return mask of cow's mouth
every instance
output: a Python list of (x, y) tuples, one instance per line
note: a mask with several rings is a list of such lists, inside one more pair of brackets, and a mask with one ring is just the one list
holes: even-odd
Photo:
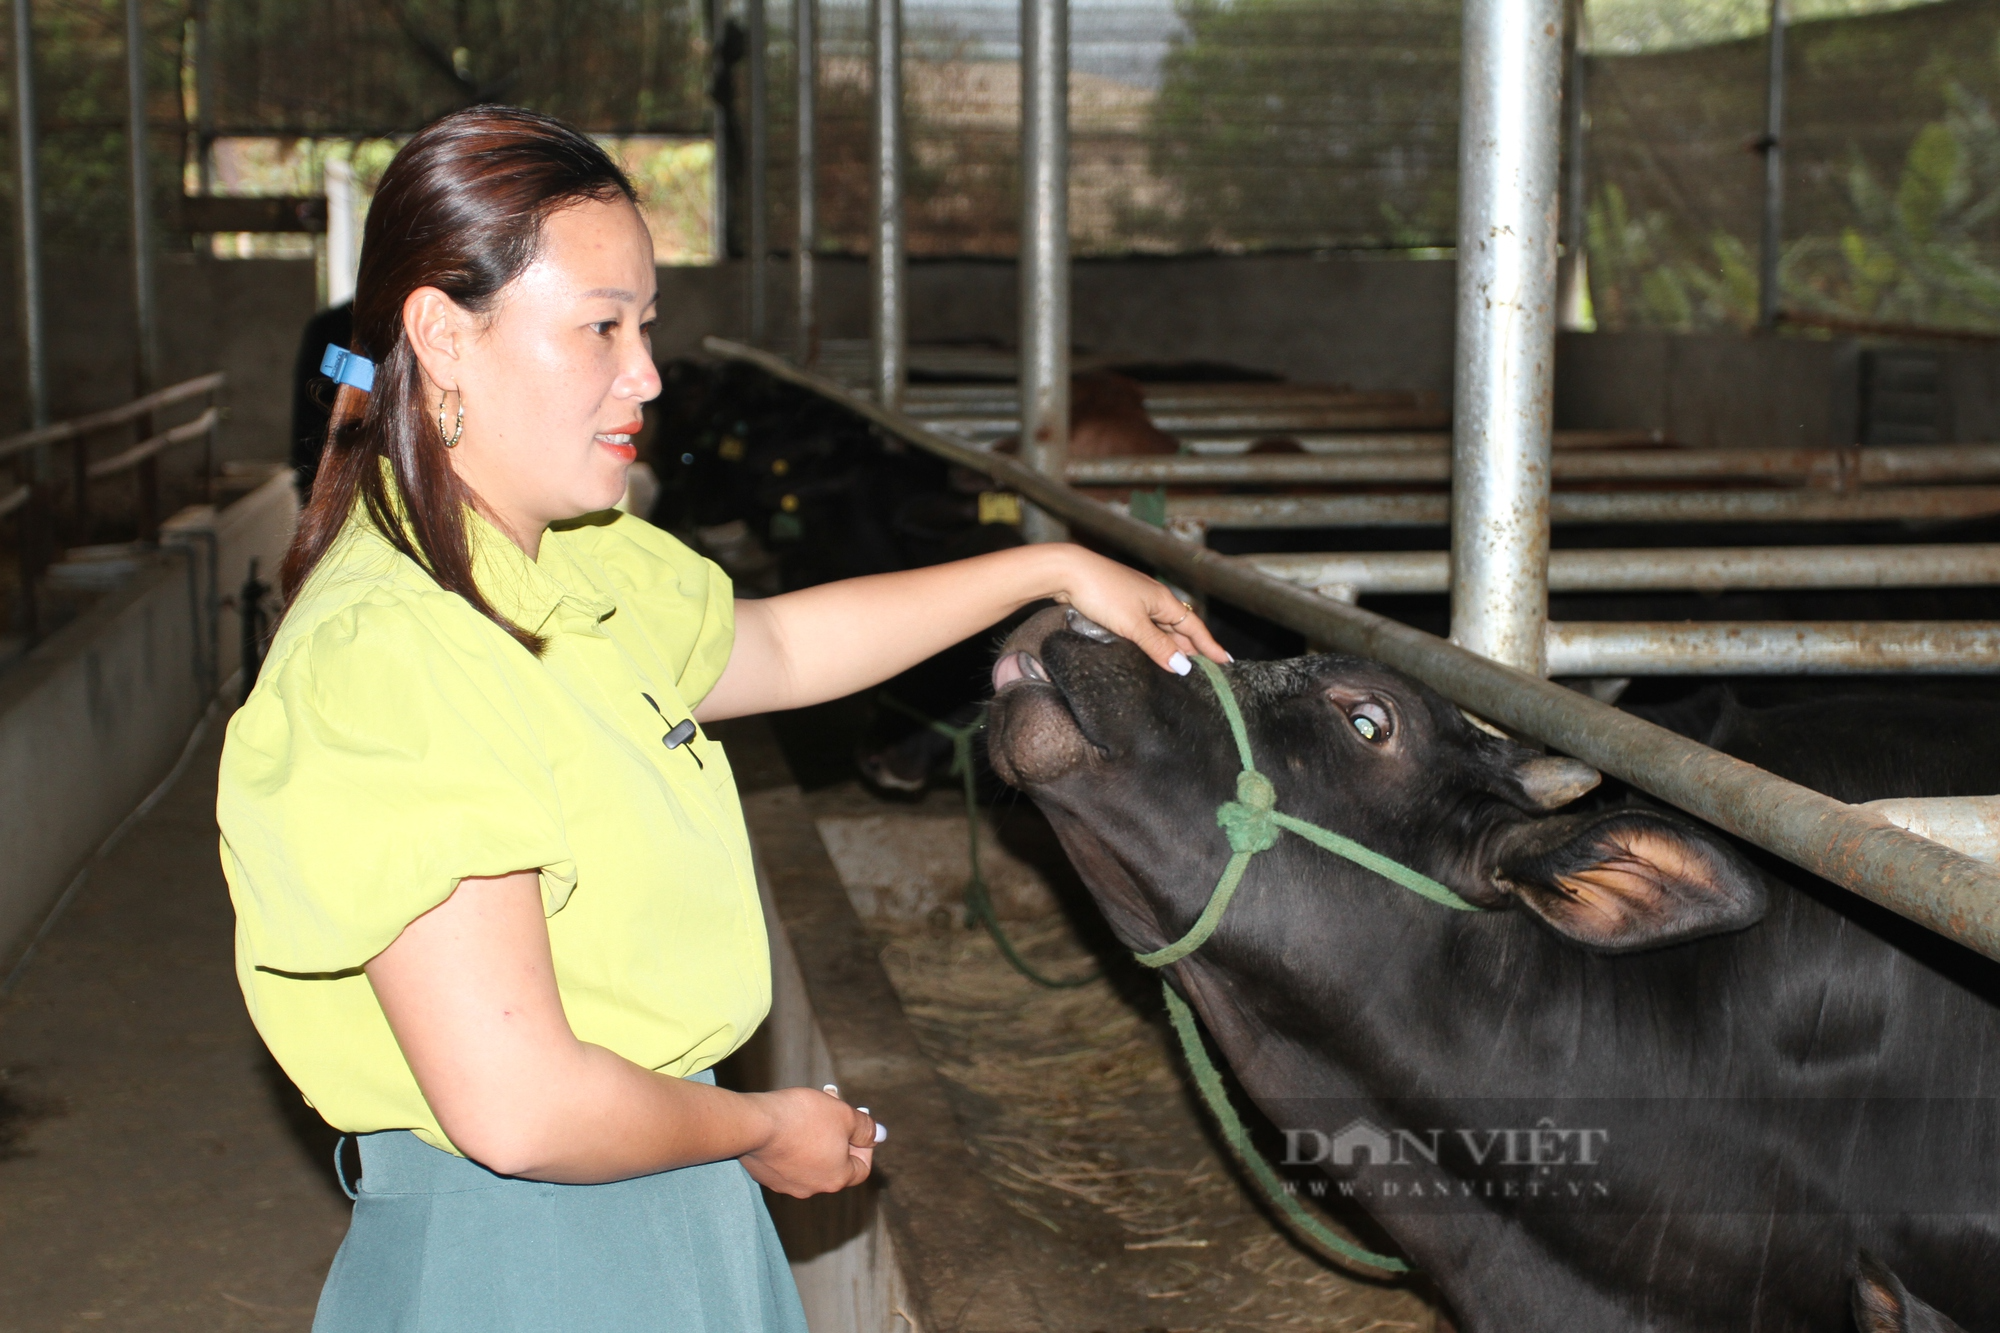
[(1044, 646), (1053, 634), (1064, 631), (1093, 639), (1105, 632), (1073, 612), (1057, 607), (1030, 618), (1004, 643), (991, 675), (995, 696), (988, 717), (988, 752), (995, 771), (1006, 783), (1027, 790), (1051, 784), (1102, 751), (1088, 735), (1063, 687), (1044, 661)]
[(992, 672), (992, 686), (996, 695), (1010, 685), (1023, 680), (1054, 684), (1038, 657), (1024, 650), (1017, 650), (1002, 655), (996, 662)]

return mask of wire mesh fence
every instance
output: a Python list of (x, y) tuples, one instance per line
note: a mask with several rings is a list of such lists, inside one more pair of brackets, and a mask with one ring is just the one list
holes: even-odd
[[(1071, 48), (1071, 227), (1079, 255), (1340, 249), (1440, 253), (1455, 238), (1459, 19), (1457, 0), (1074, 0)], [(145, 0), (154, 145), (165, 214), (198, 131), (316, 142), (402, 135), (437, 113), (484, 98), (536, 106), (618, 141), (656, 201), (672, 256), (700, 261), (724, 249), (705, 229), (713, 212), (714, 160), (684, 145), (722, 125), (731, 253), (744, 248), (744, 0), (569, 0), (400, 0), (331, 6), (298, 0)], [(2000, 0), (1794, 0), (1787, 72), (1781, 305), (1801, 319), (2000, 332)], [(1765, 87), (1764, 0), (1589, 0), (1584, 27), (1589, 274), (1598, 326), (1723, 330), (1755, 318)], [(909, 246), (915, 256), (1011, 256), (1018, 232), (1019, 0), (906, 0)], [(124, 241), (120, 0), (37, 0), (46, 226), (52, 244), (102, 248)], [(870, 128), (865, 0), (821, 0), (819, 175), (821, 248), (859, 253), (868, 241)], [(770, 237), (782, 248), (794, 232), (793, 50), (790, 0), (769, 0)]]

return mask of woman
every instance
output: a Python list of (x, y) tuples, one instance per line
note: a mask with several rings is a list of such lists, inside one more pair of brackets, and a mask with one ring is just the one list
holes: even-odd
[(290, 604), (254, 693), (230, 725), (217, 808), (238, 928), (239, 975), (253, 1017), (276, 1058), (331, 1125), (359, 1136), (362, 1171), (354, 1220), (321, 1296), (316, 1330), (801, 1329), (799, 1304), (755, 1184), (800, 1197), (851, 1186), (868, 1176), (876, 1125), (827, 1088), (739, 1094), (716, 1088), (707, 1069), (746, 1039), (769, 1007), (768, 952), (744, 827), (726, 759), (697, 723), (833, 699), (877, 683), (1039, 598), (1063, 599), (1183, 674), (1191, 651), (1223, 656), (1199, 621), (1159, 583), (1072, 546), (1047, 545), (733, 604), (723, 574), (664, 533), (616, 512), (644, 404), (661, 389), (648, 347), (656, 285), (651, 243), (626, 179), (589, 138), (529, 112), (484, 107), (448, 116), (414, 137), (389, 167), (368, 216), (354, 315), (355, 353), (373, 364), (339, 391), (322, 466), (283, 573)]

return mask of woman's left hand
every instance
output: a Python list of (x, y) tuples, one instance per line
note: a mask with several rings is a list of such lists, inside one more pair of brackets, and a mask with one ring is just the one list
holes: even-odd
[(812, 705), (870, 688), (1038, 601), (1053, 599), (1136, 645), (1162, 668), (1186, 675), (1197, 653), (1223, 664), (1231, 660), (1192, 609), (1156, 579), (1071, 543), (1036, 543), (943, 564), (816, 585), (768, 598), (736, 602), (734, 645), (724, 674), (693, 712), (700, 722)]
[(1128, 639), (1162, 667), (1185, 676), (1193, 667), (1189, 654), (1198, 653), (1220, 664), (1234, 660), (1216, 641), (1190, 604), (1178, 599), (1163, 583), (1129, 567), (1076, 545), (1058, 547), (1063, 556), (1062, 585), (1052, 596), (1109, 631)]

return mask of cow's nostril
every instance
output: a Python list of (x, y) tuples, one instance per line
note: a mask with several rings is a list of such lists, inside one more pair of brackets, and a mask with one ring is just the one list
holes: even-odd
[(1117, 639), (1117, 635), (1072, 608), (1066, 611), (1066, 623), (1068, 628), (1077, 633), (1098, 643), (1110, 643)]

